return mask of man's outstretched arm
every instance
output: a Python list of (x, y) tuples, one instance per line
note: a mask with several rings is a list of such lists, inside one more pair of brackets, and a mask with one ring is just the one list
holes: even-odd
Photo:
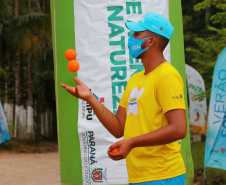
[(74, 80), (78, 85), (78, 87), (73, 87), (63, 84), (60, 85), (65, 88), (69, 93), (76, 97), (84, 100), (87, 101), (92, 108), (96, 115), (99, 120), (103, 125), (114, 137), (119, 138), (123, 136), (125, 123), (126, 115), (126, 109), (122, 107), (119, 106), (119, 107), (115, 116), (109, 109), (108, 109), (96, 99), (94, 95), (93, 95), (88, 87), (77, 78), (74, 78)]

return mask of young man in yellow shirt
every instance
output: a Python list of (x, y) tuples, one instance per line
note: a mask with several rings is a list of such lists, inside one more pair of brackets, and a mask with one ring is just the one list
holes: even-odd
[[(183, 82), (177, 70), (166, 61), (163, 55), (163, 52), (169, 41), (173, 33), (174, 29), (168, 20), (161, 15), (149, 12), (140, 20), (136, 23), (132, 22), (126, 22), (126, 27), (135, 33), (128, 39), (128, 47), (132, 57), (141, 59), (144, 66), (144, 70), (132, 76), (129, 81), (124, 92), (117, 111), (115, 115), (100, 103), (94, 96), (86, 85), (76, 78), (73, 79), (78, 85), (78, 87), (73, 87), (61, 84), (66, 90), (76, 97), (87, 101), (94, 111), (100, 121), (111, 134), (117, 138), (124, 136), (123, 140), (118, 141), (108, 149), (108, 154), (111, 159), (118, 160), (126, 158), (127, 169), (129, 178), (129, 183), (139, 185), (185, 185), (185, 169), (183, 160), (180, 153), (181, 145), (181, 140), (186, 136), (187, 126), (186, 119)], [(115, 153), (110, 152), (116, 148), (120, 150)]]

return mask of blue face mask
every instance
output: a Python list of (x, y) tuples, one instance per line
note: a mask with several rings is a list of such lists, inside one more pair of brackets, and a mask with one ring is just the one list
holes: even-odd
[(142, 47), (141, 47), (144, 41), (145, 41), (150, 38), (151, 38), (151, 37), (143, 39), (137, 39), (131, 36), (130, 36), (128, 40), (128, 48), (132, 57), (134, 58), (138, 57), (138, 56), (149, 48), (149, 47), (142, 49)]

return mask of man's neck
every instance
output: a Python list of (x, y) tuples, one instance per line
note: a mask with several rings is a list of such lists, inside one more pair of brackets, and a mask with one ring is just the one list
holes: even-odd
[(166, 61), (163, 55), (152, 55), (147, 57), (146, 55), (143, 59), (142, 57), (142, 62), (145, 69), (145, 73), (144, 74), (146, 75), (152, 71), (156, 68), (161, 64), (165, 62), (166, 62)]

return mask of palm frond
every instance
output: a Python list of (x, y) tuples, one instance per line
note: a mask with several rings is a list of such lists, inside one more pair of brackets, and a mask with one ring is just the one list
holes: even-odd
[(6, 0), (0, 0), (0, 22), (2, 22), (4, 20), (9, 18), (10, 12), (9, 7)]
[(32, 28), (33, 26), (42, 24), (42, 21), (43, 23), (46, 17), (46, 15), (41, 13), (29, 13), (31, 14), (27, 14), (16, 17), (15, 18), (11, 20), (11, 25), (15, 28), (28, 27)]
[(5, 78), (7, 75), (6, 71), (1, 67), (0, 68), (0, 77), (1, 77)]

